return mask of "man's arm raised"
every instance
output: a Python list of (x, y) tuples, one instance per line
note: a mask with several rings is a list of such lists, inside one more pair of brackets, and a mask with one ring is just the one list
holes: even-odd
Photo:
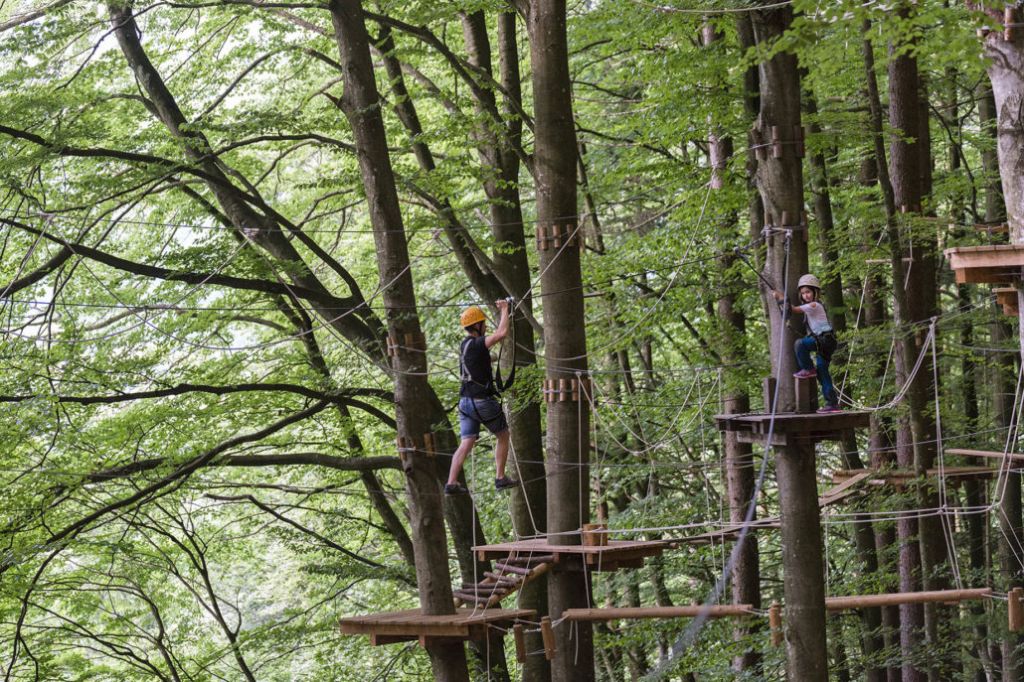
[(495, 304), (500, 313), (499, 321), (496, 330), (491, 334), (486, 336), (485, 341), (486, 348), (489, 349), (504, 339), (508, 333), (509, 327), (509, 301), (504, 299), (495, 302)]

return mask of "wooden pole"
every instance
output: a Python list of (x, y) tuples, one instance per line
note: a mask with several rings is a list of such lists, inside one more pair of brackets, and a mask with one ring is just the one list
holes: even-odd
[(730, 617), (745, 617), (753, 615), (752, 606), (747, 604), (717, 605), (710, 606), (692, 605), (669, 607), (638, 607), (604, 608), (570, 609), (563, 612), (563, 619), (571, 621), (603, 621), (621, 619), (687, 618), (702, 615), (713, 618)]
[(981, 599), (991, 596), (992, 588), (978, 588), (976, 589), (925, 591), (906, 593), (894, 593), (870, 595), (852, 595), (826, 598), (826, 608), (830, 611), (836, 611), (859, 608), (877, 607), (904, 604), (935, 603), (956, 602), (967, 600)]
[(513, 632), (515, 644), (517, 661), (521, 664), (527, 662), (527, 653), (524, 630), (522, 624), (515, 624), (513, 627)]
[(545, 649), (545, 656), (548, 660), (552, 660), (556, 653), (555, 635), (552, 626), (550, 617), (546, 616), (541, 619), (541, 629), (542, 637)]
[(777, 647), (781, 646), (784, 638), (782, 627), (782, 609), (780, 604), (776, 602), (769, 607), (769, 623), (771, 635), (771, 642), (772, 646)]
[(1024, 605), (1021, 600), (1024, 598), (1024, 588), (1015, 587), (1010, 590), (1008, 597), (1008, 610), (1009, 630), (1012, 632), (1018, 632), (1024, 629)]

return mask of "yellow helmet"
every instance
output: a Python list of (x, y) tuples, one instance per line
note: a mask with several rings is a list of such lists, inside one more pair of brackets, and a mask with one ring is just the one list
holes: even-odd
[(467, 308), (462, 312), (460, 319), (460, 323), (463, 328), (469, 327), (485, 320), (486, 316), (480, 307), (474, 305)]

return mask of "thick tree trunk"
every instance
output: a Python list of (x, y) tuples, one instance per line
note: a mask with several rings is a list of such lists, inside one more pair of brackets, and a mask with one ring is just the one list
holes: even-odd
[[(782, 554), (784, 578), (787, 673), (790, 679), (812, 682), (828, 680), (828, 658), (824, 598), (823, 552), (817, 496), (816, 460), (813, 445), (791, 444), (777, 449), (776, 467), (782, 523)], [(756, 124), (762, 140), (779, 139), (782, 153), (763, 153), (757, 171), (758, 186), (765, 206), (766, 267), (768, 279), (795, 297), (797, 278), (808, 270), (807, 243), (799, 227), (803, 208), (803, 178), (799, 139), (801, 135), (800, 80), (795, 54), (782, 51), (760, 65), (760, 114)], [(777, 412), (791, 412), (796, 407), (792, 375), (796, 368), (793, 350), (794, 332), (785, 322), (781, 308), (771, 301), (768, 307), (770, 314), (772, 372), (778, 380), (778, 400), (772, 407)], [(787, 30), (792, 21), (792, 8), (787, 7), (752, 12), (755, 35), (759, 45), (767, 47)]]
[[(737, 294), (744, 289), (743, 279), (735, 274), (736, 257), (723, 256), (719, 266), (721, 295), (717, 303), (717, 309), (720, 341), (718, 345), (721, 361), (726, 368), (722, 410), (728, 415), (750, 412), (750, 399), (741, 377), (734, 377), (728, 368), (745, 366), (744, 341), (746, 330), (746, 316), (737, 303)], [(739, 442), (736, 432), (724, 432), (723, 442), (730, 521), (735, 524), (743, 523), (750, 505), (754, 504), (755, 468), (751, 444)], [(756, 534), (752, 532), (746, 535), (741, 546), (735, 549), (736, 562), (732, 570), (732, 599), (734, 603), (761, 606), (758, 544)], [(709, 154), (712, 171), (711, 185), (716, 191), (735, 181), (726, 172), (728, 161), (733, 155), (732, 139), (716, 134), (712, 120), (712, 132), (709, 137)], [(718, 240), (719, 252), (730, 255), (738, 240), (737, 213), (731, 212), (722, 217)], [(733, 669), (737, 671), (757, 671), (762, 657), (757, 649), (750, 647), (733, 658)], [(757, 625), (744, 619), (737, 622), (733, 635), (736, 641), (746, 640)], [(707, 23), (702, 32), (705, 47), (710, 47), (723, 36)]]
[[(340, 53), (344, 79), (344, 93), (340, 105), (352, 128), (374, 236), (389, 334), (401, 339), (406, 334), (421, 335), (405, 234), (388, 149), (360, 0), (332, 0), (329, 7)], [(421, 608), (426, 615), (453, 613), (453, 605), (443, 513), (435, 463), (420, 453), (408, 452), (406, 456), (406, 480)], [(427, 381), (425, 352), (405, 348), (392, 357), (398, 435), (416, 443), (423, 443), (424, 434), (432, 432), (431, 411), (424, 408), (434, 397)], [(459, 643), (435, 643), (426, 645), (436, 680), (468, 681), (468, 673), (463, 646)]]
[[(566, 31), (566, 8), (564, 0), (524, 0), (518, 4), (526, 18), (530, 46), (534, 98), (537, 228), (561, 232), (563, 247), (540, 250), (541, 288), (544, 299), (545, 354), (548, 380), (565, 381), (587, 379), (586, 337), (579, 248), (564, 244), (566, 237), (580, 229), (577, 213), (576, 170), (577, 149), (572, 107)], [(578, 401), (567, 400), (549, 403), (547, 415), (547, 461), (548, 539), (551, 544), (580, 544), (579, 528), (589, 520), (589, 408), (582, 389)], [(552, 679), (558, 682), (585, 682), (595, 678), (592, 626), (580, 622), (572, 627), (563, 626), (556, 629), (557, 654), (552, 662)], [(556, 620), (565, 609), (588, 605), (590, 581), (583, 578), (581, 563), (578, 571), (561, 569), (549, 575), (549, 613)]]
[[(1024, 173), (1024, 31), (1018, 26), (1012, 32), (1008, 41), (1004, 32), (990, 33), (985, 39), (985, 52), (989, 60), (988, 73), (991, 83), (991, 98), (982, 96), (979, 109), (983, 124), (995, 124), (996, 154), (982, 154), (986, 171), (992, 172), (993, 161), (998, 163), (1000, 187), (988, 187), (986, 193), (986, 221), (995, 221), (1005, 216), (1010, 228), (1010, 242), (1018, 244), (1024, 243), (1024, 188), (1021, 178)], [(1024, 584), (1015, 554), (1023, 539), (1021, 497), (1021, 477), (1019, 473), (1007, 472), (999, 503), (999, 523), (1001, 530), (999, 549), (1000, 588), (1008, 590)], [(1018, 633), (1008, 633), (1002, 644), (1003, 679), (1014, 682), (1022, 679), (1023, 667), (1019, 648), (1024, 640)], [(1006, 367), (999, 366), (1001, 380), (996, 382), (997, 424), (1008, 429), (1012, 421), (1012, 404), (1008, 397), (1012, 383), (1006, 380)], [(993, 327), (993, 342), (1005, 338), (1004, 324), (997, 322)], [(1020, 23), (1022, 10), (1010, 17)], [(1024, 340), (1024, 322), (1019, 335)], [(1024, 301), (1024, 294), (1019, 291), (1017, 296)]]
[[(484, 189), (489, 201), (492, 235), (496, 244), (491, 256), (496, 275), (518, 295), (530, 290), (530, 273), (524, 234), (519, 185), (520, 158), (515, 151), (521, 144), (522, 122), (516, 111), (521, 108), (521, 94), (516, 15), (510, 11), (497, 14), (499, 79), (507, 99), (500, 109), (508, 123), (501, 136), (481, 134), (477, 143), (480, 159), (485, 168)], [(539, 400), (531, 400), (509, 415), (511, 442), (509, 464), (523, 484), (511, 493), (513, 526), (520, 537), (544, 533), (547, 526), (544, 457)], [(464, 16), (463, 27), (470, 62), (490, 75), (492, 71), (491, 51), (483, 12)], [(536, 365), (534, 330), (522, 313), (513, 317), (515, 353), (507, 352), (502, 354), (502, 369), (507, 377), (514, 360), (520, 367)], [(548, 612), (547, 575), (526, 585), (521, 591), (519, 605), (544, 615)], [(550, 664), (544, 656), (529, 656), (523, 666), (523, 679), (541, 682), (550, 678)], [(527, 649), (533, 651), (543, 649), (541, 633), (531, 631), (526, 636)], [(521, 303), (525, 310), (532, 312), (532, 301), (528, 298)], [(483, 89), (483, 97), (494, 97), (491, 89)], [(496, 106), (492, 100), (487, 105)]]
[[(880, 94), (875, 71), (874, 50), (870, 39), (871, 22), (865, 19), (862, 26), (862, 51), (865, 68), (865, 83), (873, 145), (874, 171), (882, 195), (886, 218), (885, 229), (890, 232), (896, 213), (895, 200), (887, 161)], [(895, 458), (888, 423), (877, 414), (872, 416), (870, 436), (871, 465), (876, 468), (895, 465)], [(867, 279), (865, 326), (879, 326), (887, 322), (885, 301), (890, 298), (885, 278), (879, 274)], [(895, 606), (881, 608), (882, 632), (887, 652), (902, 652), (903, 632), (900, 607)], [(892, 523), (885, 523), (878, 527), (876, 533), (876, 554), (879, 558), (881, 570), (887, 574), (898, 572), (898, 559), (895, 565), (888, 559), (892, 554), (891, 550), (896, 544), (896, 533)], [(899, 682), (902, 678), (902, 670), (894, 663), (886, 668), (888, 682)], [(879, 365), (877, 370), (879, 377), (886, 370)], [(872, 234), (872, 242), (880, 235)]]
[[(928, 320), (937, 314), (936, 239), (909, 227), (901, 230), (891, 221), (889, 231), (895, 304), (895, 321), (899, 328), (902, 341), (896, 355), (897, 377), (901, 384), (911, 382), (907, 395), (910, 422), (901, 424), (898, 433), (897, 459), (900, 467), (913, 468), (922, 476), (934, 464), (936, 449), (934, 417), (929, 412), (933, 382), (931, 356), (927, 354), (917, 374), (912, 377), (911, 368), (925, 344)], [(927, 118), (922, 119), (922, 88), (916, 58), (900, 44), (890, 47), (889, 79), (890, 126), (895, 132), (890, 143), (890, 169), (895, 205), (911, 220), (920, 213), (926, 186), (931, 181), (925, 149)], [(933, 571), (941, 557), (942, 539), (937, 517), (903, 518), (897, 525), (900, 542), (900, 581), (902, 590), (911, 590), (921, 583), (925, 589), (936, 589)], [(937, 645), (936, 606), (929, 605), (923, 608), (905, 604), (901, 609), (904, 680), (923, 679), (924, 675), (911, 664), (922, 624), (927, 641)], [(937, 508), (937, 495), (921, 486), (915, 500), (918, 508)], [(900, 19), (909, 20), (911, 9), (904, 5), (898, 11)], [(937, 667), (929, 665), (928, 679), (937, 680)]]

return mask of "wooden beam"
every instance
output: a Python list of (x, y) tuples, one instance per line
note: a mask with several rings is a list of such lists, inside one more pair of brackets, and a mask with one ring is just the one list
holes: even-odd
[(622, 619), (648, 619), (691, 618), (700, 615), (713, 618), (734, 617), (746, 617), (754, 615), (752, 605), (692, 605), (668, 607), (636, 607), (569, 609), (565, 610), (562, 615), (563, 619), (570, 621), (604, 621)]
[(1024, 454), (1016, 453), (1006, 453), (999, 451), (978, 450), (972, 449), (948, 448), (944, 450), (945, 454), (951, 455), (982, 458), (1001, 459), (1008, 458), (1012, 461), (1024, 462)]
[(992, 588), (978, 588), (976, 589), (928, 591), (904, 593), (895, 593), (868, 595), (856, 595), (832, 597), (826, 598), (826, 608), (830, 611), (836, 611), (859, 608), (877, 607), (904, 604), (956, 602), (967, 600), (983, 599), (992, 595)]

